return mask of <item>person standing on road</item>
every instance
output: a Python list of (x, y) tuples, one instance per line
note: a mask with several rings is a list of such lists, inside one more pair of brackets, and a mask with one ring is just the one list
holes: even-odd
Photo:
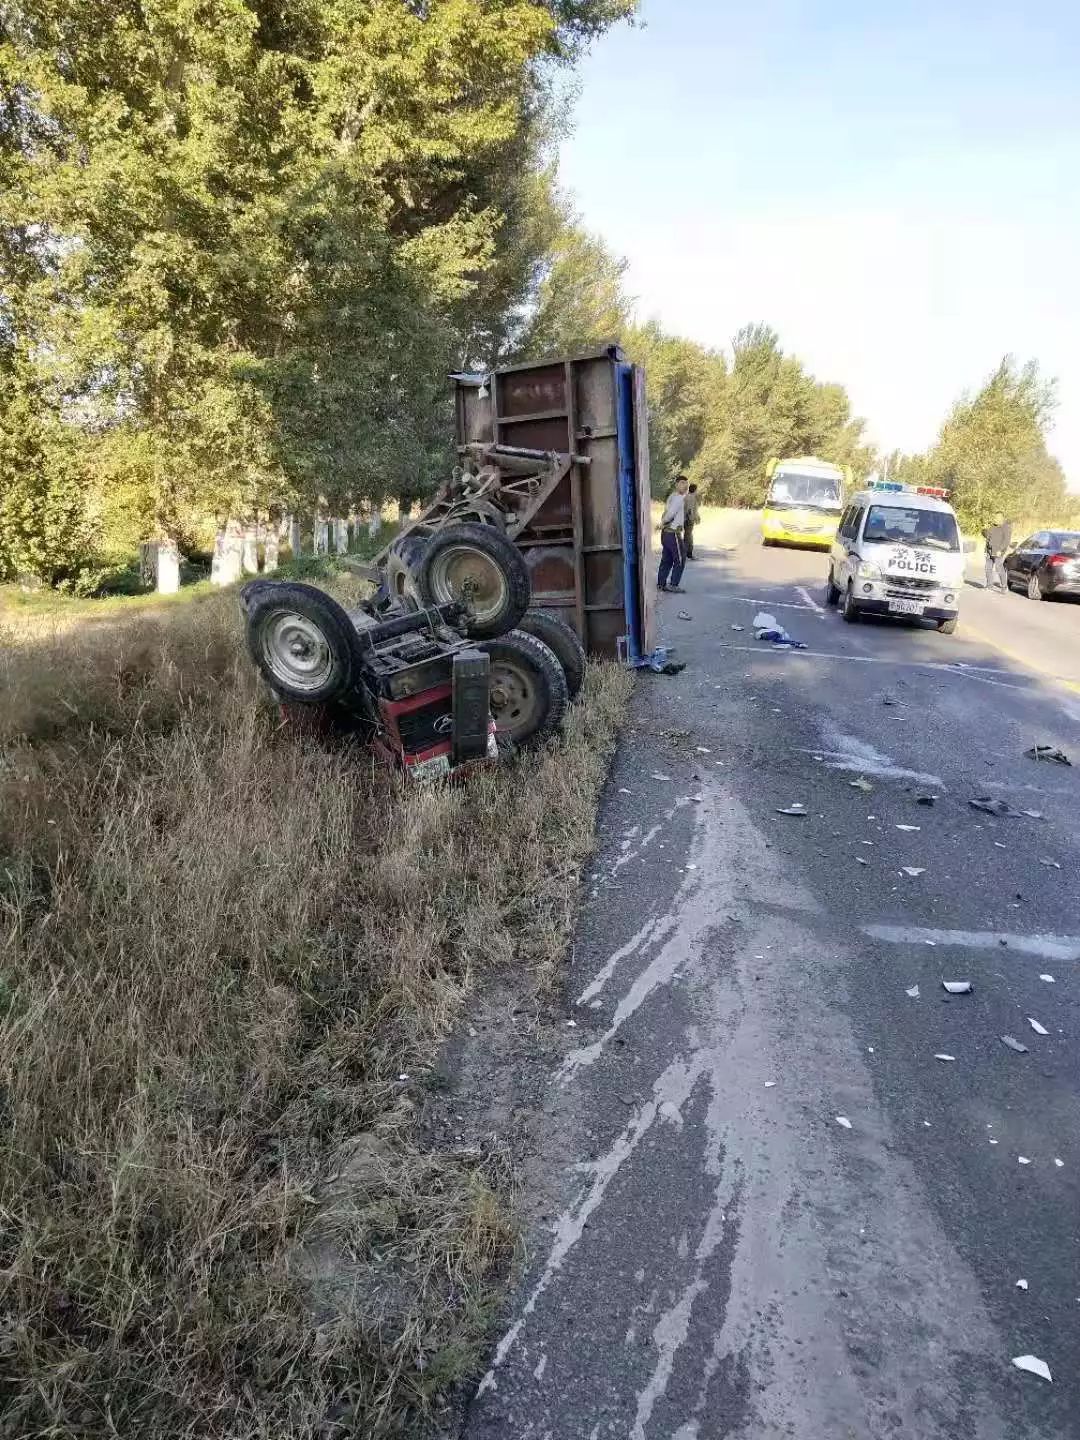
[(685, 563), (685, 553), (683, 547), (683, 534), (685, 523), (685, 509), (688, 486), (687, 476), (679, 475), (676, 479), (674, 489), (667, 498), (661, 521), (661, 542), (662, 552), (659, 566), (657, 585), (660, 592), (683, 593), (680, 583)]
[(684, 526), (684, 547), (685, 557), (687, 561), (696, 559), (693, 546), (694, 530), (699, 514), (699, 502), (697, 496), (698, 485), (694, 483), (689, 485), (684, 508), (685, 515)]
[(1012, 526), (1000, 511), (994, 515), (992, 525), (983, 531), (985, 542), (985, 589), (988, 591), (996, 589), (1005, 594), (1008, 588), (1003, 558), (1011, 546)]

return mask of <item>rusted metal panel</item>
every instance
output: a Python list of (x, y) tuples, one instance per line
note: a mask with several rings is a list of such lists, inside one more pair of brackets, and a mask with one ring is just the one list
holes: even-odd
[[(480, 396), (480, 386), (459, 378), (456, 405), (458, 443), (486, 442), (578, 456), (589, 463), (573, 465), (516, 539), (529, 564), (535, 606), (571, 620), (590, 653), (614, 656), (620, 638), (628, 633), (624, 577), (619, 445), (617, 367), (624, 359), (617, 347), (611, 346), (587, 354), (500, 369), (487, 379), (488, 398)], [(642, 521), (638, 538), (648, 560), (650, 529), (647, 460), (647, 415), (643, 403), (635, 408), (634, 446)], [(648, 585), (639, 598), (640, 613), (652, 616)]]

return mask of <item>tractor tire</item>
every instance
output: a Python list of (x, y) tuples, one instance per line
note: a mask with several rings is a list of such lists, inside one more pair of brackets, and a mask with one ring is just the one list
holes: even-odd
[(242, 617), (246, 618), (251, 609), (257, 594), (266, 589), (283, 582), (261, 577), (247, 581), (242, 585), (238, 593), (238, 598)]
[(347, 694), (355, 685), (361, 668), (357, 633), (345, 610), (329, 595), (313, 586), (293, 582), (261, 583), (251, 597), (247, 612), (246, 638), (250, 656), (272, 689), (284, 700), (307, 704), (324, 704)]
[(569, 703), (566, 675), (556, 655), (546, 644), (535, 636), (516, 629), (496, 638), (482, 642), (478, 647), (489, 655), (491, 664), (490, 685), (492, 715), (496, 729), (496, 739), (502, 748), (524, 748), (541, 740), (561, 725)]
[(569, 700), (573, 701), (581, 691), (584, 682), (586, 669), (586, 652), (576, 632), (567, 622), (544, 612), (529, 610), (519, 622), (518, 629), (539, 639), (556, 655), (565, 673)]
[(437, 533), (427, 542), (417, 575), (419, 591), (424, 604), (435, 606), (455, 602), (466, 604), (470, 613), (462, 626), (471, 638), (490, 639), (512, 631), (524, 615), (531, 599), (531, 581), (524, 558), (511, 541), (492, 527), (474, 524), (452, 525)]
[(417, 535), (407, 535), (392, 545), (387, 555), (385, 570), (385, 581), (391, 603), (406, 611), (415, 611), (423, 606), (418, 577), (427, 541), (424, 537)]

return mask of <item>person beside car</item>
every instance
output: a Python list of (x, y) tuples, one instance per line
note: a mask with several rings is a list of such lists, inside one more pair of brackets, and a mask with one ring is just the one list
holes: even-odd
[(983, 534), (985, 542), (985, 587), (986, 591), (997, 590), (1004, 595), (1008, 589), (1004, 558), (1011, 546), (1012, 526), (1000, 511), (994, 515), (992, 525), (984, 529)]

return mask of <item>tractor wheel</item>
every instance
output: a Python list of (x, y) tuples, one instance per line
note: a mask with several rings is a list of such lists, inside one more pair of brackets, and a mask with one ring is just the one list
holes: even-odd
[(242, 616), (246, 618), (251, 609), (257, 593), (283, 582), (261, 577), (247, 581), (242, 585), (238, 593), (239, 604)]
[(520, 748), (536, 742), (557, 728), (564, 717), (569, 701), (565, 671), (553, 651), (534, 635), (516, 629), (497, 638), (483, 642), (480, 646), (490, 657), (490, 695), (497, 740)]
[(425, 604), (436, 606), (454, 602), (465, 604), (470, 612), (463, 627), (470, 636), (479, 639), (495, 638), (513, 629), (525, 614), (531, 597), (531, 582), (524, 558), (511, 541), (492, 527), (469, 524), (451, 526), (437, 533), (427, 542), (417, 575), (419, 592)]
[(427, 541), (424, 537), (417, 535), (407, 535), (392, 545), (387, 555), (385, 571), (385, 579), (391, 602), (407, 611), (415, 611), (423, 605), (418, 580), (418, 575)]
[(545, 612), (529, 610), (519, 622), (518, 629), (539, 639), (557, 656), (565, 674), (569, 699), (573, 701), (579, 693), (584, 682), (586, 666), (586, 653), (576, 631), (566, 622)]
[(251, 597), (247, 612), (247, 645), (253, 660), (274, 691), (283, 699), (309, 704), (324, 703), (346, 694), (354, 686), (360, 666), (356, 631), (346, 612), (331, 596), (311, 585), (289, 582), (261, 584)]

